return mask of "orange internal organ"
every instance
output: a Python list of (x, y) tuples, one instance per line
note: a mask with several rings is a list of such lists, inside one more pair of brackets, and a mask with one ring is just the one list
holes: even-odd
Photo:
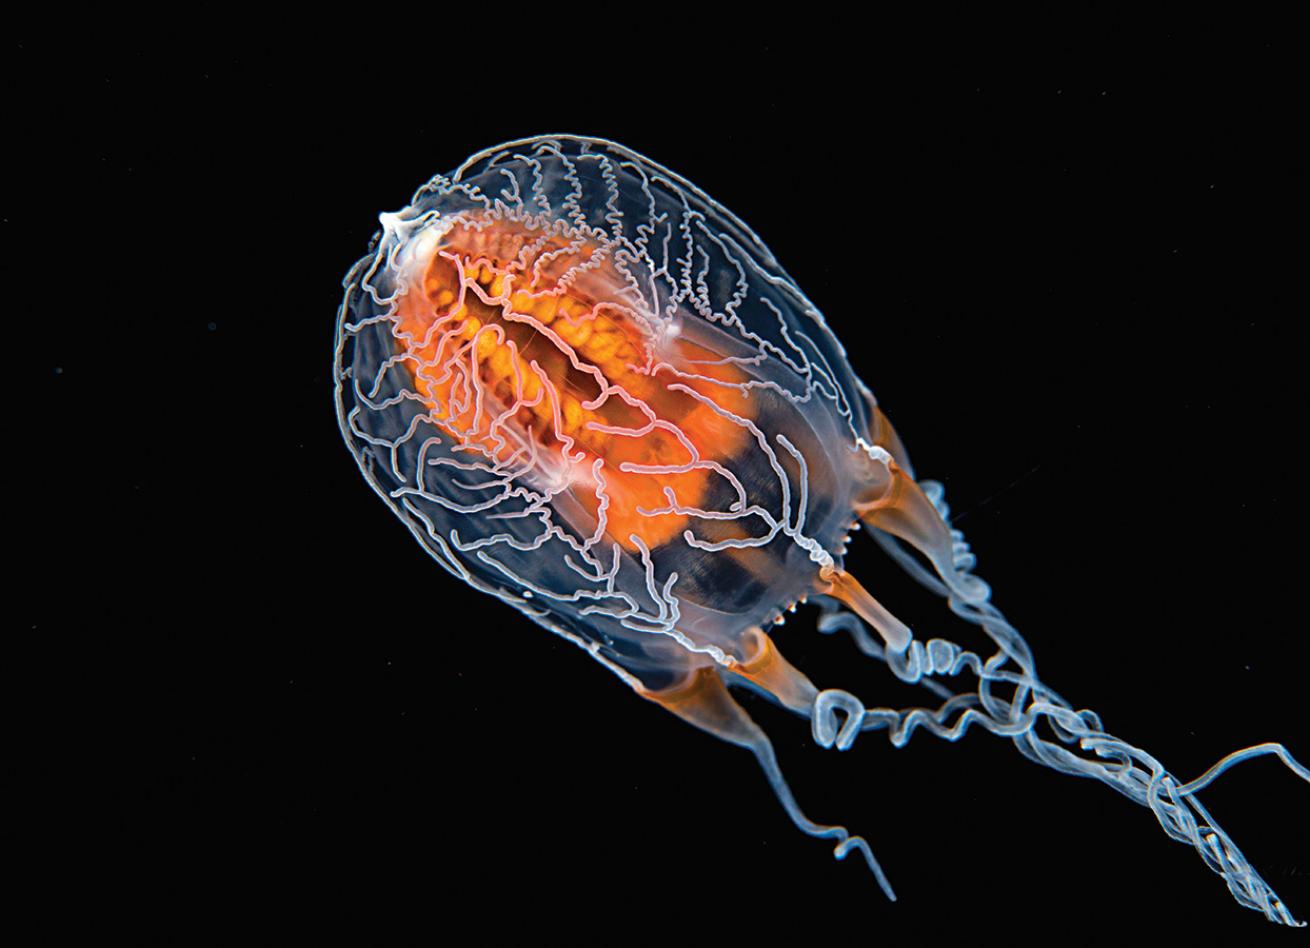
[[(508, 464), (553, 454), (570, 472), (570, 490), (593, 519), (604, 515), (606, 532), (629, 551), (660, 546), (679, 535), (689, 525), (687, 514), (651, 512), (669, 507), (668, 488), (680, 507), (701, 507), (717, 474), (692, 462), (725, 462), (745, 447), (750, 433), (713, 407), (747, 418), (749, 402), (739, 384), (747, 378), (721, 355), (675, 336), (655, 348), (646, 321), (620, 300), (621, 279), (608, 257), (587, 241), (503, 220), (461, 219), (437, 243), (398, 306), (396, 345), (414, 371), (415, 389), (428, 406), (432, 420), (451, 437), (493, 463)], [(677, 469), (655, 472), (623, 470), (626, 464)], [(591, 475), (597, 459), (603, 461), (599, 480)]]

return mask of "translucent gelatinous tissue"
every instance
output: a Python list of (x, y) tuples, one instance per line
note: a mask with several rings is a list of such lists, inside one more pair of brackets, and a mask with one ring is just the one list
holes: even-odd
[[(1168, 835), (1192, 844), (1240, 902), (1280, 923), (1296, 922), (1201, 805), (1194, 794), (1235, 761), (1272, 752), (1307, 781), (1310, 773), (1275, 743), (1239, 750), (1192, 783), (1181, 783), (1148, 754), (1105, 733), (1095, 713), (1074, 710), (1037, 677), (1028, 645), (992, 604), (962, 535), (950, 527), (940, 484), (916, 480), (899, 440), (823, 317), (748, 227), (687, 180), (612, 142), (566, 135), (516, 141), (480, 153), (419, 189), (408, 208), (381, 216), (382, 231), (348, 275), (338, 321), (335, 374), (341, 430), (366, 479), (443, 568), (588, 651), (638, 693), (708, 731), (753, 751), (794, 823), (807, 834), (834, 839), (838, 858), (858, 848), (890, 898), (892, 890), (864, 839), (806, 819), (786, 786), (767, 738), (726, 687), (745, 684), (809, 720), (817, 743), (845, 751), (862, 731), (883, 730), (899, 748), (920, 728), (953, 741), (975, 724), (1009, 739), (1030, 759), (1070, 774), (1094, 777), (1153, 810)], [(765, 630), (807, 597), (821, 605), (820, 632), (848, 631), (863, 652), (934, 695), (932, 708), (869, 708), (846, 690), (820, 690), (780, 654)], [(983, 629), (997, 650), (985, 658), (939, 637), (923, 643), (846, 570), (846, 535), (860, 525), (914, 578), (943, 597), (953, 612)]]

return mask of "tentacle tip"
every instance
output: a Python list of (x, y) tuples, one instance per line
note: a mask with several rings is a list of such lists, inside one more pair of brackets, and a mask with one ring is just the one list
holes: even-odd
[(852, 848), (858, 848), (864, 857), (869, 869), (873, 874), (883, 892), (890, 902), (896, 902), (897, 898), (884, 872), (874, 856), (866, 840), (857, 835), (846, 836), (834, 849), (834, 855), (837, 860), (843, 860)]

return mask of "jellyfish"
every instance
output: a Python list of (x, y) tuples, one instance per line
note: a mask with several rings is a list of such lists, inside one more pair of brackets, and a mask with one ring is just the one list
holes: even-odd
[[(1310, 772), (1276, 742), (1240, 749), (1189, 782), (1176, 778), (1155, 757), (1107, 732), (1095, 712), (1075, 709), (1038, 676), (1030, 647), (994, 604), (964, 535), (951, 525), (942, 485), (917, 478), (900, 439), (822, 315), (748, 226), (679, 174), (609, 140), (553, 134), (515, 141), (474, 154), (452, 173), (435, 175), (400, 212), (384, 213), (369, 251), (347, 274), (337, 322), (334, 375), (340, 431), (367, 482), (442, 568), (584, 650), (642, 697), (755, 756), (789, 819), (806, 834), (831, 841), (838, 860), (858, 852), (889, 899), (894, 890), (865, 838), (810, 820), (792, 795), (769, 740), (730, 689), (750, 689), (807, 721), (818, 746), (845, 751), (865, 732), (882, 731), (898, 749), (919, 732), (952, 742), (975, 726), (1011, 741), (1024, 757), (1055, 770), (1100, 781), (1151, 811), (1170, 838), (1193, 846), (1238, 902), (1277, 923), (1300, 924), (1201, 804), (1197, 792), (1239, 761), (1270, 753), (1308, 782)], [(871, 707), (846, 689), (816, 685), (780, 652), (769, 631), (806, 601), (819, 607), (818, 632), (848, 635), (862, 653), (930, 696), (923, 707)], [(846, 568), (846, 545), (855, 530), (867, 531), (884, 553), (992, 643), (985, 656), (942, 637), (920, 638)]]

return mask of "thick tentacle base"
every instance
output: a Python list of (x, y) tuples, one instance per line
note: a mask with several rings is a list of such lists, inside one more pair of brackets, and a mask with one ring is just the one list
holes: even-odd
[(936, 506), (941, 494), (933, 497), (927, 484), (921, 486), (895, 458), (885, 453), (872, 456), (865, 498), (857, 502), (856, 510), (867, 525), (909, 543), (929, 561), (954, 598), (971, 603), (985, 602), (989, 597), (990, 591), (986, 583), (968, 572), (974, 561), (958, 532), (952, 530)]

